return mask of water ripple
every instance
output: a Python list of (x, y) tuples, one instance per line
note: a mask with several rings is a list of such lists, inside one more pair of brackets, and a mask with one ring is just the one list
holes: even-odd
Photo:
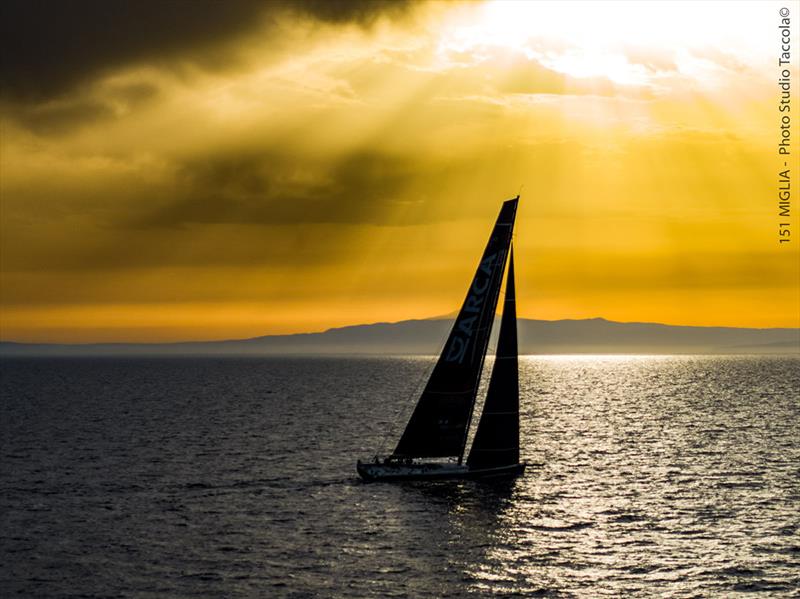
[(1, 364), (0, 445), (0, 587), (4, 596), (69, 597), (330, 597), (616, 597), (634, 595), (669, 597), (728, 597), (743, 593), (790, 597), (800, 586), (800, 359), (773, 357), (539, 357), (522, 359), (523, 458), (531, 464), (524, 477), (510, 484), (455, 483), (390, 485), (364, 484), (354, 476), (354, 461), (392, 443), (411, 408), (409, 386), (431, 367), (429, 358), (7, 360)]

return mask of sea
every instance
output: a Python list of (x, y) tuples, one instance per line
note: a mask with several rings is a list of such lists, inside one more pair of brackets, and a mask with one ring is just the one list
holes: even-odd
[(800, 597), (800, 357), (694, 356), (529, 356), (521, 358), (521, 454), (529, 466), (523, 477), (510, 482), (364, 483), (356, 477), (355, 462), (393, 448), (434, 360), (429, 357), (330, 357), (10, 358), (0, 361), (0, 597), (214, 597), (372, 597)]

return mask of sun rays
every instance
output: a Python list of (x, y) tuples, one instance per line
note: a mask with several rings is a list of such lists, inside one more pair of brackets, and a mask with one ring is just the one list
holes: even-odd
[[(410, 11), (342, 18), (291, 11), (265, 15), (198, 48), (150, 50), (146, 60), (123, 57), (87, 73), (63, 75), (58, 91), (42, 87), (40, 100), (5, 98), (2, 146), (2, 338), (47, 340), (57, 328), (59, 340), (216, 338), (319, 329), (358, 322), (426, 317), (451, 312), (457, 290), (498, 203), (524, 187), (518, 226), (520, 316), (552, 319), (591, 316), (691, 324), (798, 326), (797, 251), (776, 252), (767, 197), (774, 183), (768, 132), (773, 125), (772, 5), (696, 3), (500, 2), (414, 4)], [(20, 80), (26, 94), (35, 82)]]

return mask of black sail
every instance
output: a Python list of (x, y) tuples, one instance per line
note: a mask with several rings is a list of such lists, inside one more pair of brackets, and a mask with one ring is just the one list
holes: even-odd
[(458, 456), (462, 457), (481, 371), (493, 322), (512, 234), (518, 197), (504, 202), (464, 302), (437, 363), (399, 442), (392, 456), (401, 458)]
[(509, 264), (505, 298), (495, 361), (488, 389), (483, 411), (467, 462), (471, 469), (486, 468), (519, 464), (519, 401), (518, 358), (513, 251), (512, 251)]

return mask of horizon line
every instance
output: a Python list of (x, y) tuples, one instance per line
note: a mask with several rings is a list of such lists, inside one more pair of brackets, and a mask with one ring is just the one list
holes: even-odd
[[(455, 314), (418, 318), (410, 318), (393, 321), (379, 321), (364, 323), (359, 323), (330, 327), (320, 330), (291, 332), (287, 333), (261, 334), (245, 337), (210, 339), (160, 341), (86, 341), (70, 342), (48, 341), (20, 341), (0, 338), (0, 344), (31, 345), (82, 346), (113, 345), (156, 345), (161, 346), (191, 344), (236, 342), (253, 340), (268, 337), (288, 337), (308, 335), (321, 335), (329, 332), (352, 328), (385, 325), (394, 325), (409, 322), (416, 322), (454, 320)], [(716, 325), (693, 325), (646, 321), (628, 321), (614, 320), (599, 316), (584, 318), (571, 318), (549, 319), (518, 317), (517, 321), (522, 320), (555, 323), (560, 322), (574, 322), (601, 321), (614, 324), (662, 326), (680, 328), (692, 328), (705, 329), (716, 328), (746, 330), (795, 330), (800, 332), (800, 327), (787, 326), (767, 327)]]

